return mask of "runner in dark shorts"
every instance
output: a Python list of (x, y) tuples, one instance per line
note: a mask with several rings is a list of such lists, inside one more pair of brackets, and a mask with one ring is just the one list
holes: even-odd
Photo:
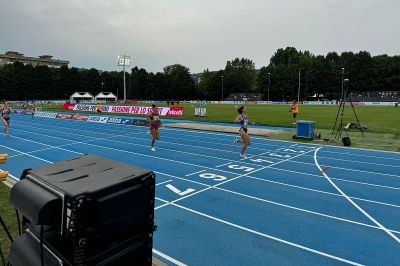
[[(248, 129), (249, 119), (247, 113), (247, 109), (245, 106), (241, 106), (238, 110), (239, 115), (238, 115), (234, 121), (240, 123), (241, 127), (239, 130), (239, 134), (241, 138), (240, 142), (237, 138), (233, 143), (242, 142), (243, 144), (242, 150), (240, 156), (243, 159), (247, 159), (246, 154), (247, 146), (251, 144), (251, 141), (248, 133)], [(253, 124), (255, 124), (254, 121)]]
[(10, 115), (12, 111), (12, 109), (7, 105), (9, 104), (5, 103), (3, 108), (1, 110), (1, 115), (3, 126), (3, 133), (7, 136), (9, 136), (9, 132), (10, 120), (11, 119)]
[(161, 122), (159, 116), (160, 116), (158, 108), (153, 104), (151, 109), (148, 115), (148, 117), (147, 121), (151, 122), (150, 123), (150, 131), (153, 137), (152, 140), (150, 150), (152, 151), (156, 151), (156, 147), (154, 145), (156, 140), (159, 140), (160, 137), (159, 128), (161, 124)]

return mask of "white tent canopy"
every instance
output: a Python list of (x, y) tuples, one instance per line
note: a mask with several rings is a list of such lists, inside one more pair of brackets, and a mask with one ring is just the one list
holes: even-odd
[(73, 101), (78, 101), (76, 102), (83, 101), (92, 101), (94, 100), (94, 96), (88, 92), (76, 92), (70, 96), (70, 100)]
[(101, 92), (95, 96), (95, 101), (117, 101), (117, 98), (113, 93), (109, 92)]

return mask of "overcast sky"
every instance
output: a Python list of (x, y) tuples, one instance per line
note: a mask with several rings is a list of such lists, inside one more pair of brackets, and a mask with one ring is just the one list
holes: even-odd
[(278, 48), (293, 46), (300, 50), (308, 50), (315, 54), (325, 54), (330, 51), (369, 51), (372, 55), (383, 54), (400, 55), (400, 0), (196, 0), (15, 0), (0, 0), (0, 53), (10, 50), (20, 52), (28, 56), (51, 54), (57, 59), (70, 60), (70, 66), (106, 70), (122, 70), (117, 65), (117, 54), (124, 53), (133, 56), (133, 64), (152, 72), (162, 71), (165, 66), (178, 63), (189, 67), (192, 73), (202, 72), (204, 69), (217, 70), (224, 68), (227, 60), (244, 57), (253, 60), (257, 68), (267, 65), (270, 58)]

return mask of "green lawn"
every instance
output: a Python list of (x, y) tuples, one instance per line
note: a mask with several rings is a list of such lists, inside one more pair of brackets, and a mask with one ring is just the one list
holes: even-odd
[[(368, 127), (364, 137), (358, 132), (349, 132), (353, 147), (384, 150), (391, 151), (400, 151), (400, 108), (388, 106), (354, 106), (354, 112), (352, 106), (345, 106), (343, 118), (343, 123), (356, 122), (356, 115), (362, 124)], [(292, 115), (289, 111), (289, 105), (280, 104), (270, 105), (255, 105), (247, 105), (248, 109), (248, 114), (251, 120), (255, 121), (257, 125), (261, 125), (285, 127), (293, 127), (293, 132), (276, 135), (270, 137), (271, 139), (290, 140), (295, 133), (295, 127), (297, 126), (292, 124)], [(330, 106), (300, 105), (298, 119), (303, 120), (310, 120), (316, 122), (317, 131), (321, 132), (322, 139), (332, 139), (332, 132), (338, 112), (338, 106)], [(229, 104), (231, 105), (211, 104), (207, 105), (208, 118), (203, 118), (195, 117), (194, 112), (195, 104), (185, 104), (180, 106), (185, 108), (184, 115), (178, 119), (198, 121), (221, 122), (232, 123), (237, 114), (236, 108), (240, 106)], [(42, 110), (62, 111), (62, 106), (44, 106)], [(343, 146), (339, 139), (336, 143), (315, 141), (315, 142), (325, 144)], [(339, 112), (338, 124), (340, 121), (340, 116), (341, 112)]]
[[(18, 228), (15, 209), (11, 206), (9, 202), (10, 194), (10, 190), (7, 186), (0, 182), (0, 214), (6, 225), (14, 238), (17, 236)], [(0, 241), (1, 247), (6, 257), (8, 256), (9, 250), (11, 244), (5, 232), (4, 228), (0, 224)]]

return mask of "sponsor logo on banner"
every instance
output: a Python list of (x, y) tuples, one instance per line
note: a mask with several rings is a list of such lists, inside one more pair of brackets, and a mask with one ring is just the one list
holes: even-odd
[(35, 116), (42, 117), (51, 118), (55, 118), (57, 117), (57, 113), (45, 112), (39, 111), (35, 113)]
[(70, 119), (82, 121), (87, 121), (89, 117), (87, 116), (76, 115), (72, 115), (72, 118)]
[(176, 108), (173, 107), (169, 108), (169, 109), (166, 115), (167, 116), (173, 116), (177, 117), (178, 116), (182, 116), (183, 114), (183, 108)]
[(17, 109), (12, 111), (14, 112), (12, 113), (17, 114), (28, 115), (32, 115), (33, 112), (30, 110), (23, 110)]
[(110, 117), (109, 116), (107, 123), (123, 124), (127, 125), (132, 124), (132, 119), (115, 118)]
[(94, 116), (90, 116), (87, 121), (90, 122), (103, 123), (107, 123), (108, 119), (108, 117)]
[(64, 104), (63, 109), (64, 110), (74, 110), (75, 104)]
[(75, 105), (73, 110), (76, 111), (88, 111), (95, 112), (97, 110), (97, 106), (95, 105), (85, 105), (77, 104)]
[(56, 118), (63, 119), (71, 119), (72, 117), (72, 115), (70, 114), (57, 114)]

